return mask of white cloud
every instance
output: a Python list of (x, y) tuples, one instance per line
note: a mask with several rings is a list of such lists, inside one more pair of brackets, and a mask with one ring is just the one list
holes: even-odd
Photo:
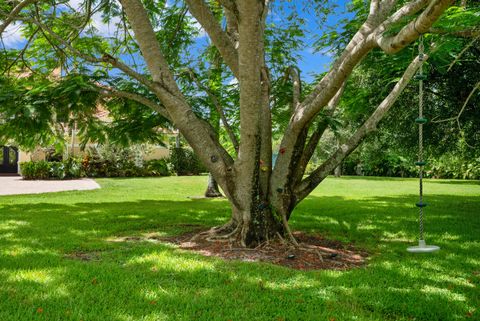
[[(22, 25), (18, 22), (10, 24), (2, 34), (2, 38), (5, 48), (18, 48), (25, 44), (26, 38), (22, 34), (21, 29)], [(120, 21), (119, 17), (115, 17), (109, 22), (105, 24), (102, 20), (101, 13), (97, 13), (92, 16), (91, 25), (98, 30), (98, 34), (104, 37), (114, 37), (117, 29), (117, 25)], [(69, 5), (72, 9), (77, 11), (81, 11), (82, 9), (83, 0), (69, 0)]]
[[(116, 32), (118, 28), (118, 24), (121, 22), (119, 17), (116, 16), (112, 18), (109, 22), (105, 23), (103, 22), (102, 18), (102, 14), (99, 12), (92, 16), (92, 22), (93, 26), (97, 29), (99, 34), (104, 37), (114, 37)], [(121, 5), (118, 0), (114, 0), (115, 4), (115, 5), (120, 6), (122, 6)], [(80, 1), (78, 0), (72, 0), (75, 1)]]
[(199, 32), (198, 36), (196, 37), (197, 39), (202, 38), (203, 38), (207, 37), (207, 33), (206, 32), (203, 28), (204, 27), (199, 26), (201, 27), (198, 28)]
[[(91, 24), (94, 28), (98, 30), (98, 35), (105, 37), (114, 37), (117, 29), (117, 25), (120, 21), (119, 17), (114, 17), (110, 22), (104, 23), (102, 19), (102, 13), (97, 11), (91, 18)], [(84, 0), (69, 0), (68, 4), (73, 10), (82, 12), (85, 10), (83, 4), (84, 6)], [(118, 0), (114, 1), (118, 3)]]
[(239, 83), (236, 77), (232, 77), (232, 78), (228, 83), (228, 85), (237, 85)]
[(97, 13), (92, 16), (92, 25), (98, 30), (98, 34), (104, 37), (114, 37), (117, 30), (117, 24), (120, 23), (120, 19), (117, 17), (112, 18), (108, 23), (104, 23), (101, 16), (101, 13)]
[(192, 20), (193, 24), (193, 26), (199, 33), (196, 38), (196, 39), (200, 39), (208, 36), (206, 32), (198, 21), (197, 21), (189, 12), (185, 15)]
[(17, 48), (21, 46), (26, 40), (23, 36), (21, 32), (21, 27), (22, 27), (21, 23), (11, 23), (2, 34), (2, 36), (3, 42), (6, 48)]
[(69, 0), (69, 6), (73, 8), (74, 10), (79, 11), (81, 8), (84, 1), (82, 0)]

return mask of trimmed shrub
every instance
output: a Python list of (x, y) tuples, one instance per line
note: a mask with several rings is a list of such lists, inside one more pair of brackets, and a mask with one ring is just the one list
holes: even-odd
[[(87, 154), (82, 161), (82, 166), (87, 176), (92, 177), (131, 177), (154, 176), (167, 176), (170, 174), (168, 170), (160, 170), (154, 166), (149, 170), (149, 161), (144, 161), (144, 157), (148, 154), (148, 146), (142, 145), (134, 145), (130, 147), (121, 147), (107, 144), (95, 147), (89, 149)], [(164, 161), (156, 160), (154, 161), (166, 162)]]
[(113, 163), (110, 161), (93, 160), (87, 157), (81, 161), (77, 159), (70, 159), (60, 162), (34, 161), (20, 163), (23, 178), (27, 180), (66, 179), (80, 178), (85, 176), (90, 177), (136, 177), (159, 176), (170, 176), (169, 167), (166, 160), (162, 159), (146, 161), (141, 166), (137, 166), (134, 162), (130, 161), (119, 163)]
[(59, 162), (33, 161), (20, 163), (21, 172), (24, 179), (29, 180), (35, 180), (58, 179), (62, 180), (65, 179), (79, 178), (83, 176), (83, 170), (82, 172), (81, 162), (77, 159), (72, 158)]
[(38, 161), (36, 162), (28, 162), (20, 163), (20, 166), (22, 174), (25, 179), (31, 180), (42, 179), (46, 179), (50, 178), (50, 166), (49, 162), (43, 161)]
[(170, 176), (170, 172), (169, 167), (166, 160), (164, 159), (157, 159), (153, 160), (145, 161), (144, 165), (145, 171), (151, 175), (148, 176)]

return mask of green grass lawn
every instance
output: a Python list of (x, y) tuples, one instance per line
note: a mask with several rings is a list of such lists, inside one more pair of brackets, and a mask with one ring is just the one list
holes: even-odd
[[(350, 242), (369, 251), (372, 255), (366, 267), (347, 271), (317, 271), (303, 272), (263, 263), (227, 262), (176, 249), (173, 245), (145, 242), (111, 242), (115, 237), (157, 232), (162, 235), (173, 235), (192, 228), (190, 224), (209, 226), (221, 224), (229, 217), (229, 206), (225, 200), (190, 200), (187, 196), (202, 195), (207, 177), (172, 177), (147, 179), (99, 179), (102, 190), (34, 195), (0, 197), (0, 321), (57, 320), (132, 320), (436, 320), (480, 320), (480, 182), (442, 181), (426, 181), (426, 242), (441, 246), (441, 251), (433, 254), (411, 254), (404, 251), (408, 245), (415, 245), (417, 237), (417, 181), (409, 179), (328, 178), (293, 214), (292, 229), (321, 234), (330, 238)], [(65, 257), (73, 252), (86, 254), (93, 260), (85, 261)]]

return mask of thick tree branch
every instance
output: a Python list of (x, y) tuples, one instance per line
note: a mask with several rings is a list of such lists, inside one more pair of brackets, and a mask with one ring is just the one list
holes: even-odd
[(4, 32), (9, 25), (14, 21), (21, 11), (23, 9), (27, 6), (34, 3), (38, 1), (39, 0), (24, 0), (14, 7), (10, 13), (8, 13), (8, 14), (0, 26), (0, 35)]
[(146, 10), (141, 1), (139, 0), (120, 0), (122, 6), (126, 13), (138, 43), (140, 50), (154, 81), (167, 90), (171, 94), (178, 97), (183, 97), (175, 81), (172, 73), (169, 68), (168, 64), (163, 55), (160, 46)]
[(324, 111), (323, 119), (321, 119), (317, 125), (317, 127), (310, 137), (306, 144), (297, 166), (294, 177), (294, 185), (301, 181), (305, 172), (307, 166), (314, 153), (321, 138), (328, 127), (328, 122), (327, 118), (332, 116), (338, 105), (343, 94), (345, 87), (345, 82), (340, 89), (330, 101)]
[[(327, 177), (335, 167), (336, 167), (357, 147), (368, 134), (375, 130), (378, 123), (385, 115), (399, 97), (422, 63), (417, 56), (408, 67), (401, 78), (397, 83), (389, 94), (379, 105), (373, 113), (367, 120), (346, 142), (341, 145), (339, 149), (330, 156), (323, 164), (313, 171), (311, 175), (305, 179), (294, 188), (297, 202), (301, 201)], [(423, 59), (429, 59), (426, 54)]]
[[(328, 103), (339, 90), (347, 77), (368, 52), (375, 47), (374, 39), (370, 36), (373, 31), (375, 26), (370, 22), (365, 22), (349, 43), (341, 55), (337, 59), (329, 71), (319, 82), (314, 89), (297, 107), (294, 111), (288, 125), (282, 140), (280, 147), (283, 152), (278, 156), (272, 176), (272, 185), (278, 190), (286, 190), (290, 176), (295, 168), (296, 157), (299, 157), (297, 148), (301, 148), (303, 152), (304, 145), (303, 140), (309, 126), (314, 118)], [(272, 193), (273, 202), (280, 203), (284, 197), (280, 191), (279, 193)]]
[[(281, 146), (286, 152), (278, 157), (272, 177), (272, 184), (280, 189), (285, 188), (293, 161), (292, 157), (299, 140), (306, 127), (310, 124), (313, 119), (335, 94), (348, 76), (358, 64), (371, 50), (377, 46), (385, 28), (398, 21), (405, 16), (420, 10), (425, 4), (425, 0), (418, 0), (409, 3), (383, 22), (377, 17), (369, 17), (354, 36), (340, 56), (336, 60), (328, 73), (322, 78), (308, 97), (298, 106), (291, 119), (282, 140)], [(431, 25), (450, 4), (453, 0), (433, 0), (430, 6), (418, 17), (416, 27), (419, 32), (421, 23), (421, 30), (428, 30)], [(411, 27), (414, 31), (413, 23), (408, 25), (396, 36), (389, 40), (390, 44), (395, 44), (400, 49), (407, 45), (418, 37), (419, 33), (411, 34)], [(372, 14), (383, 13), (381, 8), (377, 9), (373, 8)], [(273, 199), (281, 196), (273, 194)], [(400, 40), (400, 45), (395, 43)]]
[[(440, 16), (455, 0), (433, 0), (423, 12), (414, 20), (405, 26), (394, 36), (389, 37), (385, 35), (384, 30), (380, 29), (376, 32), (376, 41), (380, 48), (386, 52), (391, 54), (399, 51), (418, 38), (420, 34), (428, 32), (432, 25)], [(385, 26), (389, 26), (388, 22)]]
[(301, 92), (301, 81), (298, 69), (292, 66), (288, 68), (288, 72), (290, 77), (292, 81), (292, 109), (291, 107), (292, 112), (295, 110), (300, 102)]
[[(428, 4), (429, 0), (417, 0), (408, 3), (382, 22), (378, 20), (391, 10), (396, 1), (379, 2), (379, 8), (375, 9), (375, 2), (372, 5), (371, 13), (365, 22), (346, 47), (338, 59), (336, 60), (329, 73), (322, 78), (313, 91), (304, 101), (299, 107), (296, 118), (298, 127), (302, 126), (325, 106), (329, 100), (333, 97), (352, 70), (363, 58), (368, 52), (376, 46), (376, 38), (380, 37), (387, 27), (399, 21), (406, 16), (414, 14), (423, 8)], [(449, 0), (433, 0), (436, 1), (451, 1)]]
[(205, 30), (211, 39), (216, 48), (218, 49), (225, 62), (230, 68), (237, 79), (239, 79), (239, 65), (237, 52), (233, 43), (225, 31), (223, 31), (220, 25), (217, 21), (212, 12), (204, 0), (186, 0), (191, 13)]
[(278, 156), (273, 171), (271, 179), (271, 185), (274, 186), (271, 197), (273, 203), (279, 207), (287, 200), (291, 199), (287, 192), (290, 182), (295, 179), (290, 175), (295, 175), (297, 159), (303, 152), (306, 134), (314, 118), (328, 103), (339, 90), (347, 78), (362, 59), (375, 47), (376, 43), (371, 35), (375, 29), (377, 21), (374, 19), (368, 19), (353, 37), (342, 53), (336, 60), (330, 70), (318, 83), (312, 91), (297, 107), (293, 113), (280, 145), (281, 152)]
[(430, 0), (416, 0), (407, 3), (382, 22), (376, 29), (376, 33), (382, 33), (389, 27), (399, 22), (407, 16), (411, 16), (417, 13), (422, 9), (426, 7), (430, 2)]
[(153, 79), (158, 86), (154, 92), (160, 100), (167, 110), (173, 122), (187, 140), (204, 164), (214, 176), (231, 202), (236, 203), (236, 198), (232, 195), (233, 185), (229, 176), (232, 171), (229, 170), (233, 164), (233, 160), (226, 150), (218, 142), (217, 135), (209, 123), (202, 120), (197, 117), (176, 84), (172, 74), (163, 55), (159, 44), (145, 8), (140, 0), (121, 0), (122, 6), (126, 13), (136, 39)]
[(238, 42), (238, 21), (239, 15), (237, 6), (233, 0), (219, 0), (219, 2), (224, 8), (225, 17), (227, 26), (226, 30), (228, 34), (232, 40), (234, 44), (234, 48), (237, 48)]
[(370, 25), (375, 26), (377, 25), (381, 22), (385, 20), (385, 18), (390, 12), (395, 5), (397, 1), (398, 0), (382, 0), (384, 1), (376, 0), (372, 0), (370, 4), (369, 13), (369, 14), (366, 21), (367, 24), (372, 24)]

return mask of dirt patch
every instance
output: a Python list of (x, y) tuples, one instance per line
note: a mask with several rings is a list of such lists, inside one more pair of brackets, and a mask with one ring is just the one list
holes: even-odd
[(347, 244), (337, 241), (329, 240), (317, 235), (310, 235), (300, 232), (294, 232), (295, 239), (302, 245), (299, 247), (295, 247), (282, 240), (276, 240), (265, 243), (255, 249), (243, 248), (229, 242), (207, 240), (207, 235), (203, 236), (196, 231), (186, 233), (178, 236), (158, 238), (159, 240), (177, 244), (181, 249), (190, 250), (206, 256), (212, 256), (230, 260), (238, 260), (250, 262), (267, 262), (300, 270), (313, 270), (324, 269), (345, 270), (362, 266), (364, 265), (368, 256), (368, 252), (355, 248), (352, 244)]
[[(150, 233), (144, 233), (140, 235), (134, 236), (126, 236), (110, 237), (106, 239), (106, 241), (115, 243), (130, 242), (164, 242), (168, 239), (164, 235), (154, 232)], [(205, 229), (204, 225), (194, 224), (176, 224), (171, 226), (179, 227), (183, 229), (188, 230), (188, 235), (193, 235)], [(186, 235), (185, 233), (181, 235)]]

